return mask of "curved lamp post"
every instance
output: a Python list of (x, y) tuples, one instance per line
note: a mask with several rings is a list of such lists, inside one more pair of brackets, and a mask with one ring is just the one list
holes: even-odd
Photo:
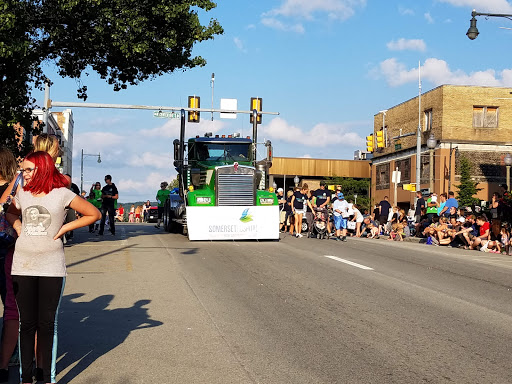
[(101, 160), (100, 153), (96, 154), (84, 154), (84, 152), (82, 148), (81, 155), (81, 180), (80, 193), (82, 193), (83, 189), (83, 163), (84, 157), (91, 156), (98, 156), (97, 163), (101, 163)]
[(427, 146), (429, 149), (430, 156), (429, 165), (429, 185), (430, 193), (433, 193), (434, 189), (434, 150), (437, 144), (437, 140), (432, 132), (430, 136), (427, 140)]
[(498, 17), (503, 17), (512, 20), (512, 14), (502, 14), (484, 13), (476, 12), (476, 10), (472, 10), (472, 17), (470, 21), (470, 26), (466, 34), (468, 38), (472, 40), (476, 39), (479, 34), (479, 32), (476, 25), (477, 21), (476, 16)]
[(510, 189), (510, 170), (512, 163), (512, 155), (509, 153), (507, 153), (504, 158), (504, 162), (506, 166), (506, 175), (507, 191), (511, 190)]

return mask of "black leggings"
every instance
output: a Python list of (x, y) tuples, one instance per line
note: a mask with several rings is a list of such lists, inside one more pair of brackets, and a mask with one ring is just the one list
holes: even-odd
[(56, 383), (57, 331), (57, 314), (65, 282), (65, 277), (50, 277), (24, 276), (14, 275), (13, 280), (13, 286), (20, 317), (20, 334), (19, 343), (20, 353), (21, 379), (23, 383), (32, 382), (35, 336), (37, 330), (38, 351), (40, 351), (42, 361), (38, 361), (38, 367), (43, 369), (44, 383)]

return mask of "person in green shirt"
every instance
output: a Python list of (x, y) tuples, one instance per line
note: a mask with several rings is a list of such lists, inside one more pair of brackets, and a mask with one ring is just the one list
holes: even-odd
[(167, 189), (168, 183), (164, 181), (163, 181), (160, 186), (161, 189), (157, 191), (156, 198), (158, 206), (158, 218), (157, 225), (155, 225), (155, 228), (160, 228), (161, 220), (162, 222), (162, 217), (164, 210), (164, 206), (167, 199), (171, 191)]
[(432, 222), (433, 217), (437, 217), (438, 207), (438, 202), (436, 193), (431, 193), (430, 197), (427, 200), (427, 204), (426, 202), (427, 207), (426, 211), (429, 222)]
[[(102, 193), (101, 186), (100, 182), (97, 182), (92, 185), (90, 192), (89, 197), (90, 198), (86, 199), (98, 209), (101, 210), (102, 198)], [(89, 232), (93, 233), (95, 231), (99, 229), (99, 220), (95, 223), (90, 225), (89, 228)]]

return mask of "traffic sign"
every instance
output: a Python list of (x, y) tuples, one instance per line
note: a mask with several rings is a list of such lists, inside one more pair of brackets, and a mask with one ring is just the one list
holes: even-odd
[(180, 119), (181, 117), (181, 116), (180, 112), (174, 112), (154, 111), (153, 113), (153, 117), (162, 118), (176, 119)]

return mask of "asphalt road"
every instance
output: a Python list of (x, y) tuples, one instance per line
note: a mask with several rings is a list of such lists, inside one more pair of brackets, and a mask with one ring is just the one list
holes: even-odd
[(416, 244), (349, 238), (347, 243), (283, 236), (280, 242), (189, 242), (184, 236), (164, 233), (151, 225), (119, 224), (116, 237), (90, 235), (83, 229), (76, 232), (74, 241), (66, 248), (69, 274), (59, 319), (59, 383), (220, 383), (512, 383), (512, 257)]

